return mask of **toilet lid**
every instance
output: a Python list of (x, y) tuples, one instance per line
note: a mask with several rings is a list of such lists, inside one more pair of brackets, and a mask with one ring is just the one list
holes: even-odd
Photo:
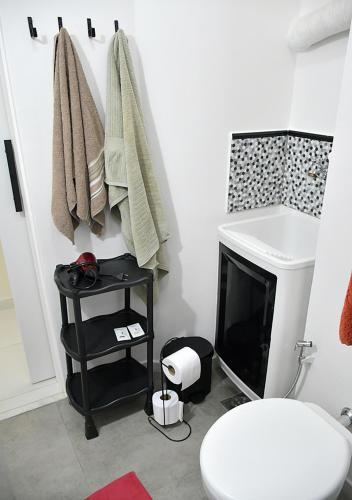
[(200, 463), (204, 484), (211, 497), (223, 500), (309, 500), (325, 499), (338, 492), (345, 479), (350, 462), (350, 448), (346, 439), (323, 419), (303, 403), (294, 400), (276, 399), (263, 399), (242, 405), (226, 413), (210, 428), (203, 441), (200, 454)]

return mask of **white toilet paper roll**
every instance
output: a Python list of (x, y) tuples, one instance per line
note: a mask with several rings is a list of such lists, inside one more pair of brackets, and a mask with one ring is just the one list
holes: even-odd
[(182, 384), (182, 390), (186, 389), (194, 383), (200, 378), (201, 370), (201, 365), (199, 356), (194, 350), (189, 347), (185, 347), (163, 359), (163, 371), (167, 378), (174, 384)]
[(178, 394), (174, 391), (168, 390), (164, 392), (165, 419), (164, 423), (164, 411), (163, 406), (162, 391), (155, 392), (152, 399), (154, 419), (161, 425), (168, 425), (176, 423), (178, 420), (183, 421), (183, 403), (179, 401)]

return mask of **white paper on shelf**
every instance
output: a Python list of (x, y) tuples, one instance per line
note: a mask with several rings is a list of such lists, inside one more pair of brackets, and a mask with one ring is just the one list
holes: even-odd
[(138, 323), (132, 325), (128, 325), (128, 329), (132, 337), (132, 338), (136, 338), (145, 335), (145, 333), (140, 324)]
[(126, 341), (131, 340), (128, 329), (125, 327), (121, 327), (123, 328), (115, 328), (114, 331), (118, 342), (119, 341)]

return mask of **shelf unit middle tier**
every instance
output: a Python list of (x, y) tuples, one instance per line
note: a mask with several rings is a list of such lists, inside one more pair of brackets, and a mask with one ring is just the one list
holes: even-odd
[[(147, 333), (147, 318), (131, 309), (123, 309), (115, 313), (93, 317), (82, 322), (82, 331), (84, 335), (86, 350), (86, 360), (90, 360), (121, 350), (141, 344), (153, 337), (153, 332)], [(67, 353), (75, 360), (80, 361), (81, 357), (79, 353), (77, 339), (76, 327), (75, 323), (69, 323), (67, 326), (63, 325), (61, 331), (61, 340)], [(135, 323), (139, 323), (144, 331), (145, 335), (130, 340), (121, 342), (117, 341), (116, 335), (113, 329), (125, 327)]]

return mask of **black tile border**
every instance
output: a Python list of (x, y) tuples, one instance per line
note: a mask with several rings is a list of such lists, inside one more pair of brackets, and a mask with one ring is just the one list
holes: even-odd
[(285, 130), (279, 130), (277, 131), (270, 131), (254, 132), (232, 133), (232, 138), (233, 140), (238, 139), (255, 138), (266, 137), (287, 136), (289, 131)]
[(232, 133), (232, 140), (239, 139), (266, 137), (289, 136), (304, 138), (321, 141), (329, 142), (333, 143), (333, 136), (312, 133), (299, 131), (289, 130), (278, 130), (274, 131), (249, 132), (237, 133)]
[(312, 133), (299, 131), (289, 130), (288, 129), (287, 134), (287, 135), (297, 137), (305, 138), (313, 140), (323, 141), (332, 143), (334, 138), (333, 136)]

